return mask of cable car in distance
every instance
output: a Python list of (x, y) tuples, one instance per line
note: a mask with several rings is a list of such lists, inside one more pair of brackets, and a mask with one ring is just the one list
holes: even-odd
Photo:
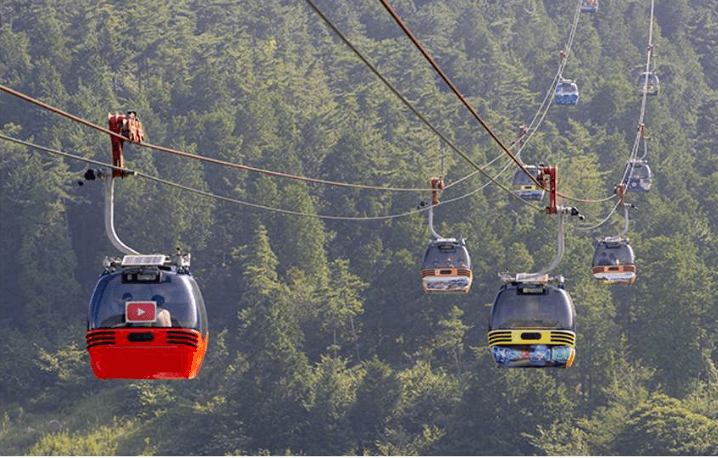
[(660, 84), (658, 76), (651, 72), (643, 72), (638, 78), (636, 85), (637, 87), (638, 95), (643, 96), (645, 91), (645, 95), (652, 96), (657, 96), (660, 91)]
[(623, 183), (626, 185), (626, 191), (641, 192), (647, 192), (650, 190), (652, 183), (652, 173), (650, 168), (646, 162), (642, 160), (632, 160), (628, 162)]
[(577, 85), (573, 80), (561, 78), (560, 82), (557, 84), (555, 94), (555, 103), (558, 105), (576, 105), (579, 98), (579, 91)]
[(636, 269), (634, 252), (627, 238), (619, 237), (608, 237), (598, 240), (596, 245), (592, 262), (592, 272), (595, 279), (599, 282), (610, 284), (633, 284), (636, 279)]
[(88, 326), (86, 342), (93, 372), (100, 379), (192, 379), (198, 374), (205, 355), (209, 338), (205, 305), (198, 285), (189, 271), (189, 255), (178, 256), (173, 262), (167, 255), (126, 255), (121, 259), (106, 259), (105, 268), (95, 288), (89, 305)]
[(598, 9), (598, 0), (582, 0), (581, 7), (581, 11), (584, 12), (596, 12)]
[(504, 368), (523, 367), (551, 367), (568, 368), (573, 364), (575, 357), (576, 334), (574, 305), (569, 294), (562, 286), (563, 278), (559, 277), (560, 284), (556, 286), (548, 284), (548, 275), (541, 279), (534, 278), (522, 280), (520, 274), (501, 287), (493, 303), (488, 329), (488, 341), (492, 355), (497, 365)]
[(454, 238), (442, 238), (429, 241), (422, 264), (422, 285), (424, 292), (436, 293), (441, 292), (461, 292), (468, 293), (473, 280), (470, 257), (464, 239), (458, 240)]
[[(538, 187), (534, 181), (529, 176), (529, 175), (520, 168), (515, 171), (512, 184), (513, 190), (513, 194), (518, 197), (526, 200), (535, 201), (539, 201), (543, 199), (545, 192), (543, 188)], [(525, 168), (533, 177), (538, 178), (540, 170), (540, 167), (536, 165), (525, 165)]]

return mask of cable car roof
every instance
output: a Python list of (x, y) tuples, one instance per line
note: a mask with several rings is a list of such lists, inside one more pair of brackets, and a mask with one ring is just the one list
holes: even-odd
[(630, 265), (635, 265), (635, 254), (627, 239), (623, 239), (619, 241), (608, 241), (602, 240), (596, 245), (592, 262), (592, 267), (601, 266)]
[(598, 238), (595, 240), (600, 244), (602, 243), (618, 245), (619, 244), (626, 244), (629, 242), (629, 238), (618, 235), (619, 236), (609, 236)]
[(547, 274), (540, 275), (536, 273), (518, 273), (514, 274), (504, 273), (503, 274), (499, 274), (499, 276), (505, 284), (510, 284), (514, 285), (523, 284), (541, 284), (556, 283), (561, 287), (566, 279), (561, 275), (555, 277), (551, 277)]
[(429, 241), (429, 247), (436, 246), (445, 245), (466, 246), (465, 239), (461, 239), (459, 240), (455, 238), (441, 238), (439, 239), (433, 239)]
[(181, 270), (188, 270), (191, 262), (191, 253), (178, 253), (173, 257), (162, 254), (140, 255), (125, 255), (122, 259), (114, 257), (106, 257), (102, 263), (107, 272), (114, 272), (118, 267), (123, 269), (128, 268), (150, 267), (169, 268), (173, 268)]

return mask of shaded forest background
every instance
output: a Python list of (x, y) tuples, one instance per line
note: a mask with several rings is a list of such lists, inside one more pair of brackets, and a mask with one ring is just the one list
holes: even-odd
[[(555, 254), (555, 219), (514, 204), (494, 185), (434, 212), (439, 234), (466, 238), (474, 266), (475, 281), (469, 295), (427, 296), (420, 288), (420, 263), (429, 234), (424, 213), (382, 221), (334, 221), (264, 212), (191, 194), (133, 177), (117, 184), (117, 230), (123, 241), (142, 252), (172, 252), (177, 245), (192, 252), (193, 269), (209, 309), (210, 345), (202, 372), (194, 381), (98, 381), (93, 377), (84, 345), (87, 305), (105, 256), (118, 254), (103, 235), (103, 187), (96, 181), (77, 187), (87, 165), (0, 141), (0, 449), (3, 454), (181, 455), (214, 454), (631, 455), (718, 455), (718, 300), (714, 291), (718, 283), (718, 0), (657, 1), (653, 40), (662, 94), (647, 101), (646, 130), (654, 184), (650, 194), (628, 196), (638, 209), (631, 212), (630, 241), (637, 254), (638, 280), (632, 287), (596, 285), (589, 272), (594, 237), (618, 233), (624, 221), (617, 216), (592, 234), (567, 229), (565, 257), (555, 273), (564, 275), (577, 309), (577, 359), (569, 370), (498, 370), (489, 354), (485, 336), (490, 304), (500, 285), (499, 271), (527, 272), (549, 265)], [(458, 180), (473, 170), (415, 118), (301, 0), (177, 0), (173, 2), (88, 0), (7, 0), (0, 3), (0, 82), (100, 125), (110, 111), (137, 110), (150, 142), (242, 164), (337, 181), (403, 187), (427, 187), (445, 155), (447, 183)], [(515, 141), (518, 125), (529, 123), (552, 80), (577, 4), (570, 0), (395, 0), (399, 14), (506, 144)], [(603, 198), (621, 177), (636, 130), (641, 105), (633, 84), (645, 65), (650, 0), (602, 0), (597, 14), (582, 14), (564, 76), (576, 80), (582, 93), (578, 107), (554, 107), (522, 155), (527, 162), (545, 162), (559, 167), (560, 189), (573, 196)], [(416, 107), (475, 161), (483, 164), (501, 153), (376, 1), (320, 0), (316, 4)], [(408, 212), (429, 195), (347, 190), (257, 175), (127, 146), (127, 167), (225, 196), (298, 212), (351, 216), (378, 216)], [(3, 93), (0, 97), (0, 132), (109, 163), (108, 137)], [(470, 192), (484, 183), (478, 174), (443, 193), (444, 200)], [(611, 203), (577, 205), (593, 222), (609, 213)]]

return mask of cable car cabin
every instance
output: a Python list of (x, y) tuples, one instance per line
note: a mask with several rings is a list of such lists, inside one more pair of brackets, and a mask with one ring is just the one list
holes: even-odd
[(492, 355), (499, 367), (554, 367), (567, 368), (571, 366), (575, 358), (575, 309), (569, 294), (560, 286), (554, 286), (543, 283), (513, 282), (502, 285), (492, 306), (488, 332), (488, 341)]
[(641, 192), (647, 192), (650, 190), (652, 182), (652, 176), (651, 169), (645, 161), (639, 160), (628, 161), (627, 169), (625, 174), (624, 183), (626, 186), (626, 191)]
[(558, 105), (576, 105), (578, 101), (579, 97), (579, 93), (577, 85), (574, 81), (562, 78), (558, 84), (556, 88), (555, 95), (555, 103)]
[(208, 342), (208, 332), (205, 306), (199, 287), (188, 269), (189, 262), (179, 265), (170, 263), (166, 255), (125, 256), (118, 267), (119, 261), (111, 262), (98, 281), (90, 301), (86, 342), (92, 368), (98, 379), (190, 379), (195, 377), (199, 371), (204, 358)]
[(430, 240), (426, 250), (422, 266), (422, 285), (425, 292), (461, 292), (468, 293), (473, 279), (469, 254), (463, 239), (459, 241), (453, 238), (447, 239)]
[(599, 240), (595, 248), (592, 264), (592, 272), (597, 281), (609, 284), (633, 284), (636, 279), (636, 269), (634, 252), (626, 239), (619, 237), (610, 237)]
[(581, 11), (584, 12), (596, 12), (598, 9), (598, 0), (582, 0), (581, 7)]
[[(514, 195), (525, 200), (538, 201), (544, 198), (545, 190), (537, 186), (535, 182), (531, 179), (527, 173), (520, 169), (517, 169), (514, 175), (512, 186)], [(539, 174), (539, 167), (535, 165), (526, 165), (525, 167), (530, 174), (534, 177), (537, 178)]]
[(651, 72), (643, 72), (639, 77), (636, 84), (638, 93), (638, 95), (643, 96), (645, 91), (645, 95), (652, 96), (657, 96), (660, 91), (660, 84), (658, 76)]

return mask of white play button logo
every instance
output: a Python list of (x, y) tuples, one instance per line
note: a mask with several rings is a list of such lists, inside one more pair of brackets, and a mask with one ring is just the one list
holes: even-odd
[(143, 301), (126, 302), (126, 322), (130, 323), (137, 322), (155, 322), (156, 318), (156, 302), (152, 301), (145, 302)]

